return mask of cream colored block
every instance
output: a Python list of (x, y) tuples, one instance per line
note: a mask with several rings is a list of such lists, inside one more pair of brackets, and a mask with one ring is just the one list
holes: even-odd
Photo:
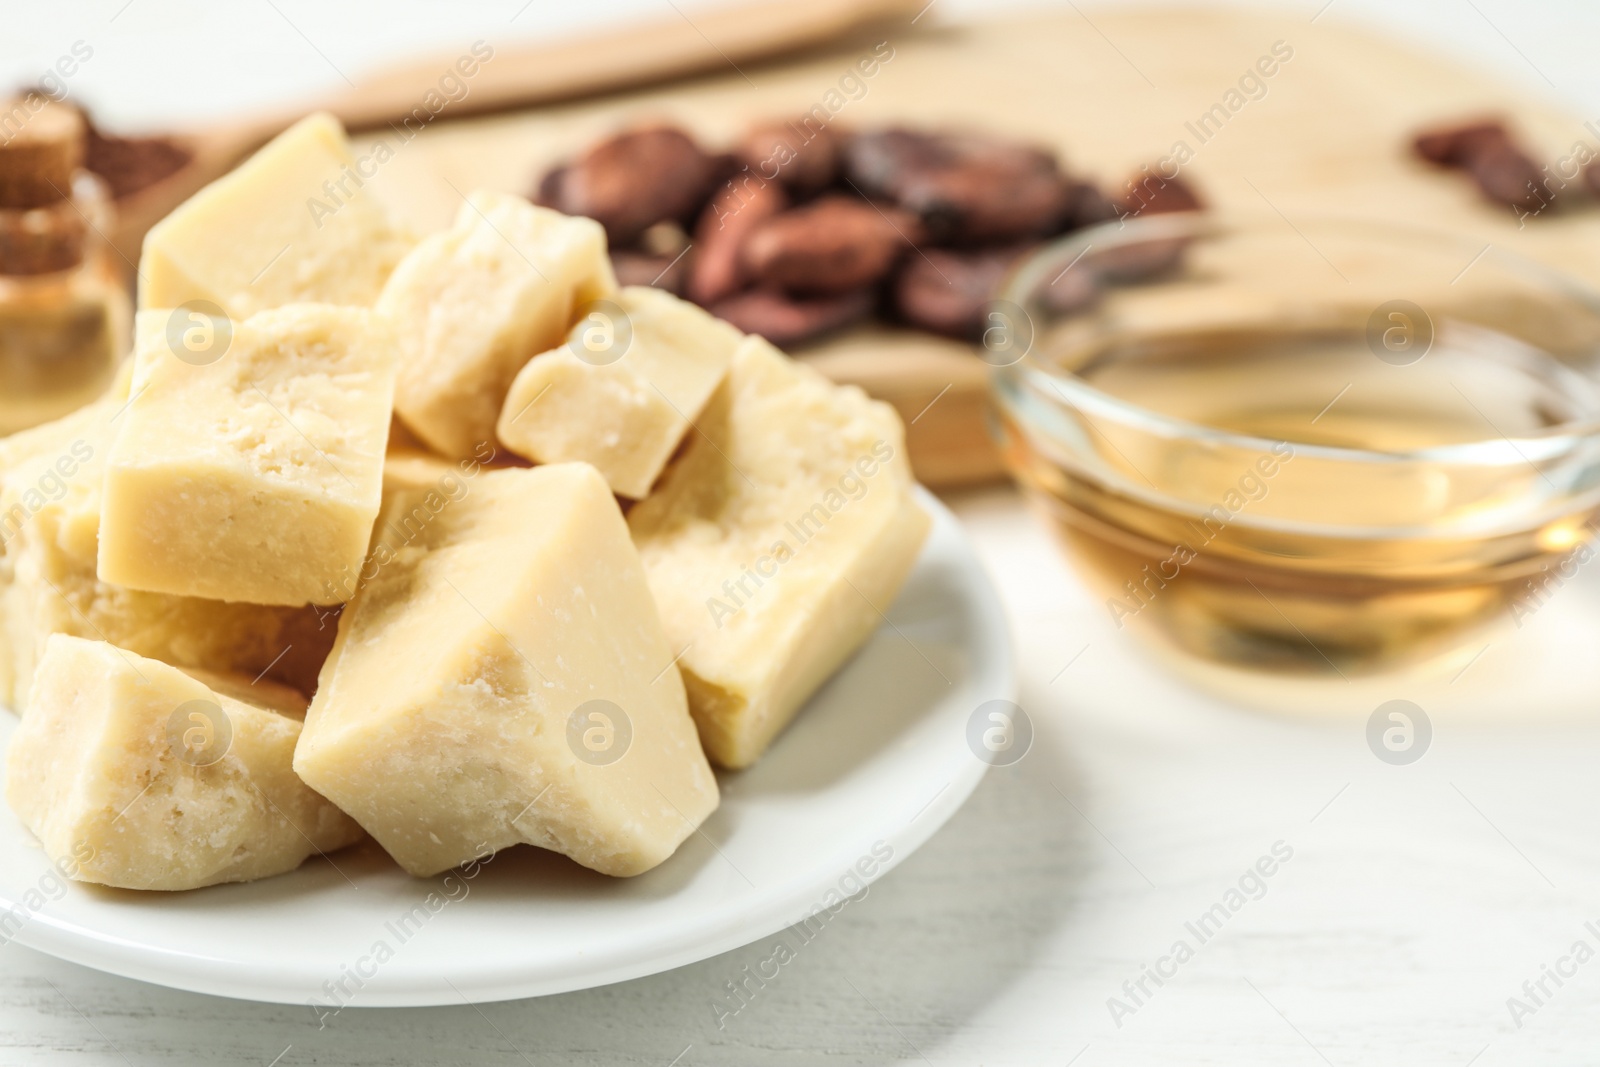
[(566, 344), (535, 357), (517, 374), (498, 422), (498, 437), (511, 450), (539, 463), (582, 461), (596, 466), (617, 495), (643, 499), (725, 374), (743, 333), (694, 305), (656, 288), (628, 287), (614, 301), (622, 313), (599, 311), (575, 325)]
[(634, 875), (663, 862), (718, 804), (718, 790), (689, 718), (682, 686), (617, 502), (593, 467), (567, 463), (524, 470), (485, 471), (459, 501), (429, 500), (427, 491), (399, 492), (385, 507), (374, 543), (372, 575), (347, 609), (296, 755), (295, 768), (307, 783), (355, 817), (407, 871), (424, 877), (522, 841), (562, 852), (584, 865), (611, 875)]
[(205, 187), (151, 229), (145, 238), (140, 265), (139, 308), (174, 308), (190, 301), (209, 301), (237, 320), (293, 302), (371, 306), (388, 277), (414, 242), (364, 184), (376, 160), (355, 160), (340, 123), (328, 114), (315, 114), (294, 125), (229, 174)]
[(215, 688), (175, 668), (103, 643), (57, 634), (48, 640), (34, 683), (32, 709), (14, 733), (8, 758), (6, 798), (16, 815), (39, 838), (51, 860), (64, 863), (78, 880), (130, 889), (180, 890), (265, 877), (295, 869), (312, 853), (333, 851), (360, 839), (360, 827), (297, 779), (290, 764), (302, 727), (294, 712), (304, 704), (293, 693), (264, 682), (253, 686), (248, 679), (221, 679)]
[(739, 769), (753, 763), (811, 695), (877, 628), (910, 570), (931, 522), (914, 501), (901, 421), (892, 409), (851, 387), (839, 387), (753, 336), (742, 343), (723, 386), (699, 420), (697, 433), (655, 493), (630, 511), (629, 523), (687, 687), (690, 705), (708, 755), (719, 765)]
[(496, 422), (513, 378), (530, 357), (561, 342), (577, 306), (616, 291), (602, 228), (592, 220), (568, 217), (508, 194), (474, 192), (462, 206), (452, 228), (424, 239), (401, 263), (385, 287), (377, 309), (394, 319), (403, 353), (395, 405), (402, 420), (431, 448), (452, 458), (467, 458), (480, 444), (493, 442)]
[[(96, 572), (102, 491), (108, 447), (121, 401), (85, 409), (55, 424), (32, 431), (34, 451), (24, 458), (9, 449), (9, 467), (0, 475), (0, 701), (22, 712), (39, 650), (52, 632), (103, 639), (132, 652), (182, 667), (231, 672), (283, 682), (309, 695), (335, 635), (337, 618), (318, 609), (232, 603), (135, 591), (99, 581)], [(12, 437), (4, 445), (22, 444)]]
[(385, 499), (396, 492), (409, 489), (436, 489), (453, 496), (463, 491), (459, 483), (470, 480), (486, 467), (500, 463), (503, 454), (494, 445), (486, 442), (480, 445), (472, 456), (461, 460), (450, 460), (425, 449), (398, 444), (392, 438), (385, 457), (383, 472), (383, 490)]
[(360, 568), (380, 501), (383, 457), (391, 417), (394, 376), (392, 338), (383, 319), (365, 309), (293, 304), (236, 323), (225, 355), (201, 366), (177, 357), (167, 341), (167, 311), (142, 311), (136, 320), (136, 368), (129, 408), (119, 419), (107, 470), (99, 549), (99, 577), (108, 582), (146, 591), (264, 604), (338, 603), (347, 598), (340, 576)]

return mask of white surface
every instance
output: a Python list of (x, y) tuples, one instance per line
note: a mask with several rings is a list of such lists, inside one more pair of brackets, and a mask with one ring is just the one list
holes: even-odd
[[(819, 694), (755, 769), (722, 778), (723, 804), (668, 862), (638, 879), (608, 879), (540, 849), (519, 849), (442, 877), (413, 881), (371, 846), (312, 862), (287, 876), (184, 894), (139, 894), (64, 886), (42, 851), (9, 810), (0, 816), (0, 910), (22, 918), (17, 942), (89, 966), (178, 988), (288, 1004), (319, 1002), (326, 1008), (445, 1004), (547, 995), (659, 973), (754, 941), (805, 919), (822, 930), (843, 901), (914, 852), (964, 802), (987, 768), (967, 745), (968, 719), (981, 704), (1016, 697), (1012, 657), (999, 604), (955, 518), (927, 493), (922, 496), (936, 523), (914, 571), (879, 632)], [(0, 718), (0, 747), (8, 740), (14, 719)]]
[[(8, 0), (0, 49), (0, 89), (30, 83), (80, 42), (94, 53), (69, 79), (68, 89), (112, 126), (127, 129), (203, 124), (287, 100), (314, 101), (347, 88), (390, 58), (456, 53), (478, 39), (494, 47), (595, 32), (618, 18), (694, 18), (697, 11), (736, 0), (589, 0), (581, 4), (539, 0), (484, 0), (446, 5), (437, 0), (253, 0), (225, 5), (199, 0), (78, 0), (72, 3), (25, 3)], [(1325, 19), (1376, 22), (1416, 42), (1500, 68), (1501, 75), (1580, 105), (1587, 117), (1600, 117), (1600, 67), (1593, 62), (1600, 39), (1600, 6), (1586, 0), (1243, 0), (1231, 1), (1300, 11)], [(1066, 6), (1069, 0), (930, 0), (928, 19), (961, 19), (1013, 9)], [(1216, 0), (1109, 0), (1109, 4), (1150, 3), (1212, 4)], [(1108, 0), (1074, 4), (1089, 17)]]
[[(1591, 567), (1512, 639), (1499, 639), (1451, 685), (1458, 663), (1433, 680), (1262, 694), (1263, 712), (1217, 701), (1163, 667), (1083, 593), (1044, 532), (1008, 493), (967, 496), (955, 505), (997, 580), (1018, 641), (1023, 698), (1039, 737), (1017, 767), (992, 771), (942, 832), (805, 945), (789, 933), (662, 975), (584, 992), (516, 1003), (395, 1011), (348, 1009), (320, 1030), (310, 1009), (246, 1004), (115, 979), (11, 945), (0, 946), (0, 1064), (352, 1064), (715, 1064), (1252, 1065), (1591, 1065), (1600, 1046), (1600, 959), (1589, 961), (1518, 1030), (1505, 1002), (1566, 952), (1600, 913), (1600, 714), (1600, 568)], [(1499, 0), (1337, 0), (1323, 17), (1377, 20), (1572, 100), (1588, 116), (1600, 116), (1599, 10), (1586, 0), (1534, 3)], [(134, 0), (117, 25), (150, 4), (145, 46), (108, 37), (141, 80), (116, 92), (129, 121), (154, 122), (222, 110), (221, 87), (253, 100), (276, 92), (286, 66), (311, 79), (323, 62), (286, 26), (280, 39), (214, 33), (205, 41), (157, 22), (163, 0)], [(1294, 858), (1140, 1011), (1116, 1028), (1105, 1005), (1278, 839), (1294, 847)], [(1374, 704), (1393, 695), (1419, 701), (1435, 719), (1434, 747), (1416, 765), (1389, 767), (1367, 750), (1363, 729)], [(7, 13), (5, 73), (19, 37), (29, 55), (56, 55), (38, 27), (92, 28), (80, 5), (36, 4)], [(730, 983), (769, 958), (778, 939), (799, 949), (741, 1012), (717, 1022)], [(353, 50), (416, 34), (405, 14), (441, 6), (368, 3), (400, 14), (366, 25)], [(997, 0), (938, 0), (935, 14), (1010, 6)], [(558, 5), (594, 18), (623, 4)], [(278, 61), (247, 58), (255, 47), (281, 51)], [(1324, 0), (1283, 0), (1313, 15)], [(517, 21), (557, 9), (540, 1)]]

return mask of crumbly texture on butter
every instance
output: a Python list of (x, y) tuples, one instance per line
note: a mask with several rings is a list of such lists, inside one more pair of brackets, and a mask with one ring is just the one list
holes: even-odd
[(302, 726), (293, 712), (304, 704), (291, 692), (246, 678), (216, 679), (214, 687), (173, 667), (100, 642), (56, 634), (47, 642), (34, 684), (32, 709), (15, 731), (8, 756), (6, 798), (14, 812), (39, 839), (51, 860), (77, 880), (131, 889), (178, 890), (265, 877), (297, 868), (310, 854), (338, 849), (360, 839), (360, 827), (295, 777), (290, 764)]
[(912, 567), (930, 523), (913, 498), (902, 423), (892, 409), (851, 387), (838, 387), (753, 336), (735, 354), (728, 377), (697, 422), (698, 429), (655, 493), (632, 509), (628, 519), (672, 646), (682, 653), (680, 665), (703, 743), (713, 762), (734, 769), (752, 764), (810, 696), (877, 628)]
[(524, 470), (485, 471), (455, 500), (426, 489), (395, 493), (379, 518), (365, 584), (346, 611), (296, 753), (295, 768), (307, 783), (352, 815), (409, 872), (424, 877), (523, 841), (562, 852), (584, 865), (611, 875), (634, 875), (663, 862), (718, 804), (718, 790), (689, 718), (682, 685), (618, 504), (596, 471), (585, 464), (559, 464)]
[(424, 239), (398, 266), (378, 302), (378, 309), (395, 321), (402, 355), (395, 407), (402, 420), (431, 448), (451, 458), (464, 458), (495, 437), (495, 424), (514, 376), (532, 356), (561, 342), (577, 306), (616, 291), (602, 228), (592, 220), (568, 217), (508, 194), (474, 192), (463, 205), (452, 228)]
[(285, 605), (340, 603), (347, 598), (345, 577), (359, 568), (381, 499), (382, 466), (391, 415), (395, 372), (392, 334), (383, 318), (365, 309), (305, 304), (282, 307), (234, 324), (230, 343), (219, 359), (199, 364), (179, 357), (169, 339), (168, 312), (153, 309), (137, 315), (132, 400), (119, 418), (106, 476), (98, 561), (100, 578), (129, 588), (222, 600)]
[(240, 673), (284, 683), (309, 696), (336, 632), (337, 618), (324, 610), (224, 602), (131, 590), (98, 580), (96, 569), (103, 481), (110, 438), (123, 400), (88, 407), (54, 424), (0, 441), (0, 584), (0, 700), (20, 712), (24, 710), (37, 656), (51, 633), (103, 639), (135, 653), (183, 667)]
[(369, 307), (414, 240), (363, 183), (342, 127), (330, 114), (315, 114), (294, 125), (229, 174), (202, 189), (147, 233), (140, 263), (139, 308), (174, 308), (192, 300), (217, 304), (236, 320), (285, 304), (313, 302)]
[(678, 445), (722, 379), (743, 336), (736, 328), (661, 290), (645, 287), (623, 288), (615, 302), (620, 312), (600, 309), (575, 325), (565, 344), (535, 357), (516, 375), (498, 423), (499, 436), (509, 449), (537, 462), (585, 461), (594, 464), (617, 494), (636, 499), (645, 497)]

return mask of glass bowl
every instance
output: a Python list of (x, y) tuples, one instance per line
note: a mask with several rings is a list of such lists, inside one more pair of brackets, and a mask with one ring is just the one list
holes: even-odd
[(1115, 222), (1059, 240), (1022, 263), (990, 310), (985, 340), (1005, 461), (1103, 595), (1109, 622), (1157, 635), (1201, 656), (1250, 665), (1347, 673), (1454, 647), (1482, 624), (1508, 616), (1518, 624), (1550, 600), (1585, 561), (1600, 495), (1600, 297), (1576, 281), (1488, 246), (1390, 225), (1336, 220), (1295, 223), (1186, 213)]

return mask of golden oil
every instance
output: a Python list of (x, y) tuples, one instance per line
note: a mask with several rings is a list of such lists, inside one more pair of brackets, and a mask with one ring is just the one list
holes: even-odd
[(1404, 366), (1383, 360), (1358, 331), (1220, 330), (1079, 347), (1053, 362), (1071, 377), (1033, 373), (1020, 406), (1002, 385), (1001, 430), (1009, 464), (1056, 526), (1104, 599), (1108, 621), (1119, 627), (1148, 627), (1200, 655), (1260, 665), (1348, 672), (1455, 645), (1475, 626), (1508, 612), (1519, 620), (1539, 608), (1587, 558), (1600, 474), (1593, 429), (1600, 402), (1593, 382), (1552, 357), (1483, 327), (1442, 328), (1424, 357)]

